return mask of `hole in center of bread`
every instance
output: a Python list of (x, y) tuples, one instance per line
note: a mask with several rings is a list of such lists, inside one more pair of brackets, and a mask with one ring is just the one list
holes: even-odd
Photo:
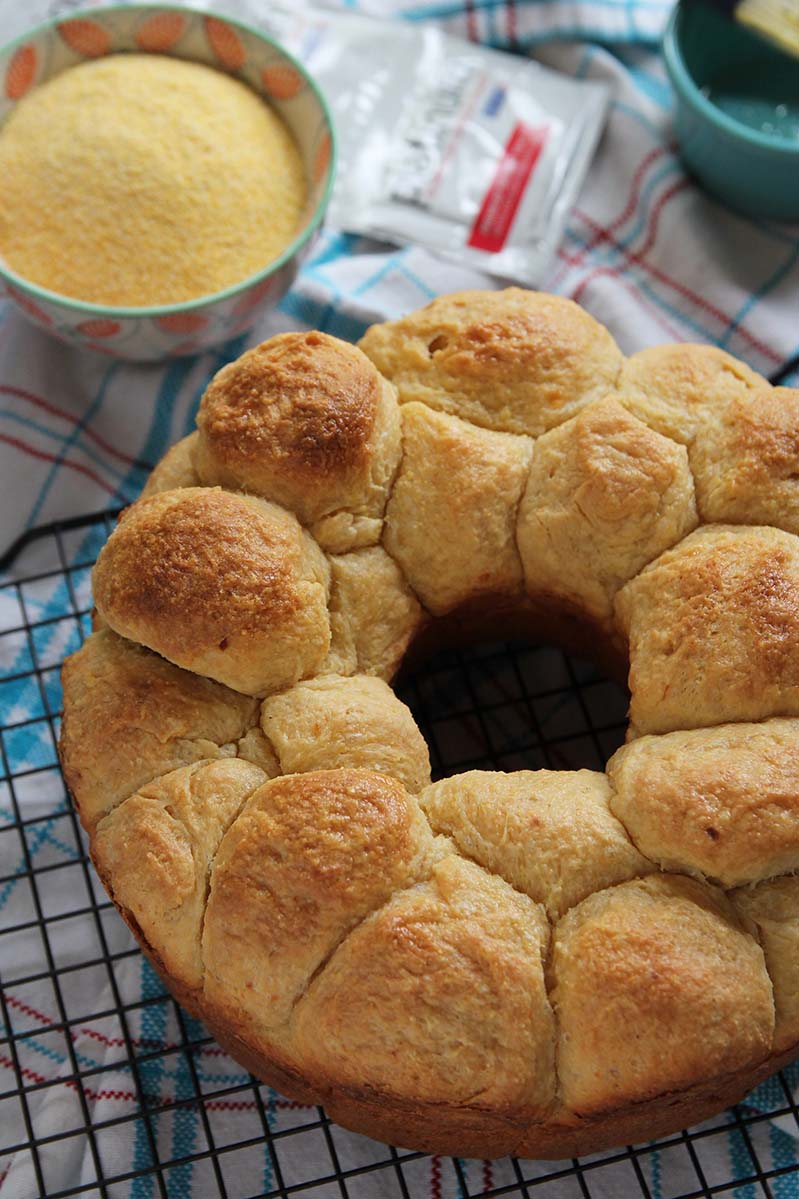
[(396, 693), (410, 708), (429, 746), (433, 780), (474, 769), (509, 771), (546, 768), (558, 770), (600, 769), (625, 740), (629, 695), (627, 688), (586, 658), (573, 655), (555, 645), (481, 639), (458, 646), (448, 637), (449, 647), (425, 652), (415, 649), (395, 685)]

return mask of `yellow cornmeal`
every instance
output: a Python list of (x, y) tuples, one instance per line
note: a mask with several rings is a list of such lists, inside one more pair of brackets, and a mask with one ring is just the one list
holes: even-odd
[(34, 283), (71, 297), (112, 306), (144, 306), (177, 302), (218, 291), (264, 267), (282, 251), (295, 234), (307, 192), (299, 151), (282, 119), (246, 85), (203, 65), (155, 55), (115, 55), (71, 68), (23, 98), (0, 131), (0, 254), (14, 271)]

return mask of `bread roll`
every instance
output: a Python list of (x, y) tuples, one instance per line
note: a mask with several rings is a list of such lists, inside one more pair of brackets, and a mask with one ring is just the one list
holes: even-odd
[[(168, 663), (162, 658), (106, 629), (93, 634), (63, 666), (63, 681), (66, 709), (61, 731), (60, 754), (66, 780), (77, 802), (82, 822), (90, 833), (99, 818), (153, 779), (200, 760), (236, 756), (242, 742), (259, 723), (258, 701)], [(261, 763), (268, 775), (280, 772), (276, 757), (268, 755)]]
[(329, 571), (322, 552), (290, 513), (272, 503), (215, 489), (191, 488), (163, 493), (138, 502), (125, 512), (99, 557), (93, 573), (93, 590), (98, 612), (115, 632), (144, 644), (176, 664), (250, 695), (267, 694), (316, 673), (331, 643), (327, 605)]
[(338, 553), (380, 540), (382, 514), (400, 453), (399, 415), (394, 390), (358, 349), (323, 333), (283, 333), (253, 348), (218, 372), (205, 391), (198, 416), (197, 470), (203, 483), (217, 484), (252, 493), (292, 509), (326, 549)]
[(488, 429), (537, 436), (574, 415), (583, 405), (612, 391), (621, 372), (622, 356), (608, 331), (575, 303), (560, 297), (510, 287), (501, 292), (467, 291), (439, 297), (407, 317), (370, 328), (359, 344), (378, 370), (398, 388), (400, 402), (419, 401)]
[(716, 421), (733, 396), (746, 404), (768, 388), (766, 381), (744, 364), (721, 349), (709, 345), (675, 344), (652, 347), (638, 352), (625, 361), (618, 383), (619, 399), (630, 411), (656, 431), (684, 445), (689, 445), (707, 420)]
[(606, 767), (613, 790), (610, 808), (622, 822), (639, 849), (664, 869), (692, 873), (731, 887), (799, 869), (799, 720), (771, 719), (759, 724), (740, 723), (639, 738), (618, 750)]
[(552, 968), (555, 984), (552, 996), (559, 1029), (558, 1068), (563, 1103), (572, 1111), (588, 1115), (636, 1103), (686, 1087), (699, 1078), (719, 1077), (766, 1056), (772, 1047), (774, 1010), (771, 985), (759, 944), (744, 928), (724, 894), (694, 880), (668, 875), (631, 881), (593, 895), (566, 914), (555, 929)]
[(736, 721), (754, 721), (777, 715), (799, 715), (799, 538), (772, 528), (710, 526), (700, 529), (660, 557), (618, 593), (615, 610), (630, 647), (631, 728), (637, 733), (659, 733)]
[(450, 836), (460, 851), (541, 904), (554, 920), (595, 891), (652, 871), (653, 865), (635, 849), (625, 831), (609, 809), (610, 787), (603, 774), (587, 770), (565, 772), (541, 770), (504, 773), (471, 770), (436, 783), (424, 790), (419, 800), (435, 831)]
[(398, 563), (418, 597), (431, 613), (442, 614), (478, 597), (509, 594), (521, 591), (522, 571), (515, 536), (515, 517), (530, 465), (533, 444), (526, 438), (484, 430), (414, 402), (402, 407), (403, 460), (386, 513), (385, 547)]
[(538, 439), (518, 518), (518, 541), (528, 594), (555, 604), (560, 598), (610, 628), (615, 593), (657, 555), (677, 542), (698, 525), (694, 491), (686, 450), (658, 434), (627, 412), (614, 398), (592, 402), (579, 415)]
[(283, 774), (342, 768), (369, 769), (399, 780), (412, 794), (419, 791), (431, 780), (427, 747), (408, 709), (381, 679), (365, 675), (349, 677), (322, 675), (265, 700), (262, 707), (262, 725), (269, 743), (275, 748)]

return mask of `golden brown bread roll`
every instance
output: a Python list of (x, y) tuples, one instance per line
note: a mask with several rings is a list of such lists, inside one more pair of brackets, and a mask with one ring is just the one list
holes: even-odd
[(468, 291), (438, 298), (407, 317), (371, 327), (359, 344), (381, 373), (397, 387), (400, 402), (419, 401), (489, 429), (537, 436), (572, 416), (589, 401), (613, 390), (622, 366), (622, 355), (607, 330), (569, 299), (513, 288), (498, 292)]
[(451, 855), (434, 866), (431, 881), (398, 892), (345, 939), (295, 1008), (292, 1045), (313, 1073), (356, 1088), (378, 1087), (402, 1099), (526, 1111), (543, 1115), (554, 1099), (554, 1023), (544, 983), (544, 963), (549, 940), (549, 925), (541, 908), (499, 879)]
[(279, 760), (282, 774), (288, 774), (348, 767), (372, 770), (399, 780), (412, 793), (418, 792), (431, 781), (427, 747), (409, 710), (382, 679), (364, 675), (345, 677), (330, 674), (320, 676), (264, 700), (261, 717), (263, 729)]
[(208, 873), (222, 838), (248, 797), (267, 779), (263, 772), (253, 765), (238, 759), (222, 759), (211, 762), (199, 762), (172, 772), (140, 789), (99, 822), (93, 842), (92, 858), (102, 878), (106, 879), (115, 901), (158, 958), (164, 970), (181, 985), (194, 989), (201, 987), (203, 968), (200, 940), (206, 903)]
[(358, 349), (324, 333), (283, 333), (253, 348), (218, 372), (205, 391), (198, 416), (199, 438), (194, 459), (203, 484), (220, 484), (257, 495), (291, 509), (311, 530), (325, 549), (338, 552), (379, 542), (383, 509), (400, 454), (399, 414), (394, 390)]
[(521, 588), (522, 570), (515, 538), (515, 517), (530, 465), (532, 446), (530, 439), (481, 429), (417, 403), (409, 403), (402, 408), (403, 458), (386, 513), (385, 547), (402, 569), (418, 597), (431, 613), (441, 614), (482, 595), (512, 594)]
[(699, 1078), (724, 1075), (766, 1056), (772, 1048), (774, 1009), (771, 986), (760, 946), (741, 924), (725, 895), (697, 881), (677, 876), (649, 877), (596, 893), (568, 912), (555, 928), (552, 970), (556, 981), (552, 996), (559, 1028), (558, 1071), (563, 1102), (569, 1110), (585, 1115), (646, 1100), (656, 1094), (679, 1090)]
[(329, 560), (331, 575), (329, 610), (331, 630), (331, 644), (328, 656), (321, 669), (325, 673), (355, 673), (374, 674), (388, 681), (393, 678), (412, 640), (426, 622), (425, 614), (398, 566), (382, 547), (372, 547), (342, 555), (330, 555)]
[(255, 792), (222, 841), (213, 866), (203, 936), (206, 998), (212, 1010), (252, 1039), (270, 1041), (271, 1032), (287, 1022), (293, 1007), (315, 972), (350, 929), (385, 902), (397, 888), (410, 885), (422, 874), (426, 858), (432, 851), (432, 835), (413, 797), (395, 780), (364, 770), (331, 770), (272, 780)]
[(563, 772), (540, 770), (508, 774), (473, 770), (435, 783), (423, 792), (419, 801), (435, 832), (449, 835), (460, 851), (545, 907), (554, 920), (593, 892), (653, 870), (653, 866), (634, 847), (621, 824), (609, 811), (610, 787), (603, 774), (586, 770)]
[(582, 609), (597, 620), (609, 625), (616, 591), (650, 561), (690, 532), (697, 524), (693, 482), (685, 449), (656, 433), (625, 410), (614, 398), (593, 402), (577, 416), (538, 439), (518, 518), (518, 541), (528, 593), (555, 601), (559, 597)]
[(148, 646), (177, 664), (252, 695), (269, 693), (315, 673), (327, 653), (331, 636), (326, 606), (329, 570), (320, 550), (291, 514), (271, 503), (214, 489), (191, 488), (163, 493), (132, 505), (123, 515), (99, 557), (93, 573), (93, 591), (98, 612), (117, 633)]
[(664, 869), (698, 874), (730, 887), (799, 869), (799, 720), (774, 719), (758, 724), (741, 723), (640, 738), (621, 748), (608, 763), (607, 772), (614, 791), (610, 806), (641, 851)]
[(689, 445), (706, 420), (715, 420), (733, 397), (744, 403), (753, 401), (759, 392), (769, 389), (767, 382), (743, 363), (718, 348), (706, 345), (676, 344), (654, 347), (638, 352), (625, 361), (618, 383), (618, 398), (632, 412), (656, 431), (684, 445)]
[(758, 720), (777, 715), (799, 715), (799, 538), (767, 527), (709, 526), (696, 531), (645, 569), (618, 593), (615, 610), (630, 646), (631, 726), (638, 735), (744, 720)]
[[(180, 668), (107, 629), (91, 635), (80, 650), (64, 663), (63, 684), (68, 703), (62, 726), (60, 752), (66, 780), (77, 801), (83, 825), (89, 832), (100, 817), (145, 784), (180, 767), (205, 759), (236, 756), (242, 742), (259, 723), (258, 701)], [(269, 776), (280, 772), (273, 753), (260, 763)]]
[[(624, 362), (610, 335), (565, 299), (516, 290), (458, 293), (366, 333), (362, 353), (320, 333), (286, 334), (256, 348), (211, 381), (196, 433), (171, 450), (101, 552), (93, 582), (102, 629), (65, 666), (61, 758), (104, 882), (165, 981), (245, 1067), (302, 1102), (323, 1102), (334, 1119), (393, 1143), (464, 1155), (569, 1156), (672, 1132), (735, 1101), (799, 1048), (799, 842), (799, 561), (796, 529), (794, 392), (777, 389), (713, 347), (656, 347)], [(412, 717), (387, 686), (408, 655), (488, 629), (557, 636), (616, 661), (630, 649), (631, 739), (600, 772), (472, 772), (430, 784), (427, 752)]]
[(744, 397), (734, 396), (720, 408), (717, 419), (704, 421), (691, 452), (691, 463), (696, 482), (697, 501), (703, 521), (775, 526), (799, 534), (799, 390), (771, 388)]

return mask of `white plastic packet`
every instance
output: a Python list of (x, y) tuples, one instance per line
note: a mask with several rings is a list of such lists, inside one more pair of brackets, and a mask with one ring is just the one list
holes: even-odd
[(602, 130), (610, 97), (606, 83), (571, 79), (530, 60), (468, 43), (431, 28), (303, 6), (286, 8), (274, 4), (260, 14), (261, 20), (313, 73), (331, 105), (338, 133), (339, 167), (329, 215), (332, 223), (346, 230), (404, 244), (417, 244), (485, 272), (537, 286), (558, 244)]

